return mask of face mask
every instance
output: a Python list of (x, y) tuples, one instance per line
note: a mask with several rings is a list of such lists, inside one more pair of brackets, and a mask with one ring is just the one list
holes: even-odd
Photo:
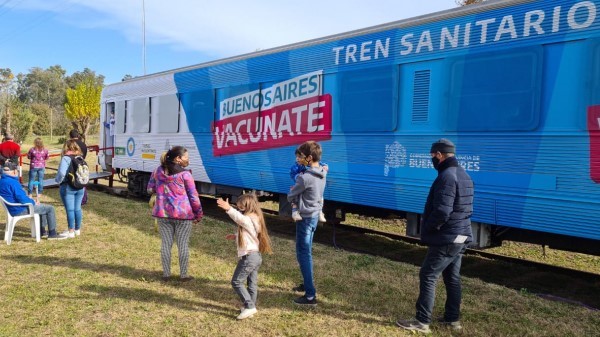
[(433, 157), (431, 158), (434, 168), (437, 170), (438, 169), (440, 161), (437, 157)]

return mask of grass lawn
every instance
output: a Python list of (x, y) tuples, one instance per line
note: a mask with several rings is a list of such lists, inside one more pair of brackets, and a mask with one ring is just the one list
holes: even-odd
[[(316, 286), (320, 305), (312, 311), (292, 306), (293, 294), (290, 290), (300, 279), (294, 251), (294, 241), (287, 237), (274, 237), (274, 255), (265, 256), (259, 279), (259, 313), (246, 321), (235, 321), (240, 305), (229, 283), (236, 263), (235, 246), (223, 237), (234, 230), (231, 224), (206, 217), (192, 232), (189, 273), (197, 278), (189, 283), (160, 282), (160, 239), (154, 228), (147, 204), (90, 191), (90, 203), (84, 207), (84, 224), (81, 236), (75, 239), (35, 243), (25, 222), (17, 226), (12, 245), (0, 244), (0, 306), (3, 312), (0, 316), (0, 336), (7, 336), (264, 336), (411, 336), (394, 326), (395, 319), (412, 317), (418, 288), (418, 266), (370, 256), (339, 251), (316, 243), (314, 249)], [(475, 278), (463, 277), (463, 336), (591, 336), (600, 333), (600, 312), (564, 303), (545, 300), (524, 291), (517, 291)], [(48, 189), (41, 200), (56, 206), (59, 230), (66, 229), (65, 214), (56, 189)], [(445, 293), (439, 286), (434, 316), (442, 315)], [(451, 336), (451, 330), (434, 325), (434, 335)], [(177, 253), (173, 250), (173, 273), (178, 274)]]
[[(258, 314), (244, 321), (235, 321), (240, 304), (229, 283), (236, 263), (236, 252), (233, 243), (223, 238), (234, 230), (232, 224), (207, 217), (193, 229), (191, 240), (189, 273), (196, 279), (188, 283), (161, 282), (160, 239), (146, 203), (114, 197), (100, 192), (89, 191), (89, 204), (84, 207), (82, 236), (70, 240), (33, 242), (26, 221), (17, 225), (12, 245), (0, 244), (0, 336), (322, 336), (412, 336), (394, 326), (395, 319), (412, 317), (418, 290), (418, 266), (371, 256), (339, 251), (319, 243), (314, 246), (315, 274), (319, 304), (315, 310), (296, 309), (291, 302), (295, 295), (289, 290), (301, 280), (294, 252), (294, 242), (290, 237), (273, 235), (274, 254), (266, 256), (260, 272)], [(489, 282), (490, 275), (463, 276), (463, 336), (600, 336), (600, 312), (569, 304), (541, 299), (524, 289), (520, 291)], [(66, 229), (66, 217), (56, 189), (46, 189), (41, 201), (56, 206), (59, 231)], [(434, 317), (442, 315), (445, 295), (441, 282), (437, 294)], [(434, 336), (452, 336), (451, 330), (434, 325)], [(178, 275), (177, 251), (173, 248), (172, 274)], [(491, 276), (514, 278), (521, 277), (490, 269)], [(464, 268), (469, 272), (479, 260), (465, 259)], [(5, 215), (0, 211), (0, 229), (4, 229)], [(90, 165), (96, 164), (93, 152), (87, 160)], [(414, 247), (416, 254), (423, 254), (423, 247)], [(59, 159), (54, 159), (47, 166), (56, 167)], [(48, 170), (47, 177), (53, 176), (55, 172)], [(390, 241), (389, 245), (407, 245)], [(29, 150), (29, 144), (23, 146), (23, 151)]]

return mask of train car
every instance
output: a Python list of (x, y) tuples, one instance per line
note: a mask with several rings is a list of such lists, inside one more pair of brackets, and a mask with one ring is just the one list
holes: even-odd
[(146, 76), (106, 86), (101, 99), (101, 118), (106, 127), (100, 136), (102, 146), (110, 147), (98, 157), (104, 167), (130, 170), (129, 188), (132, 193), (143, 194), (150, 172), (158, 166), (161, 153), (177, 143), (189, 149), (192, 173), (202, 194), (234, 195), (245, 189), (284, 199), (292, 184), (289, 174), (297, 145), (307, 140), (320, 141), (329, 168), (325, 205), (329, 220), (342, 218), (345, 211), (366, 208), (380, 212), (395, 211), (409, 217), (408, 233), (418, 236), (418, 216), (422, 211), (430, 184), (436, 176), (428, 153), (432, 142), (445, 136), (457, 145), (457, 159), (475, 181), (474, 230), (479, 248), (508, 239), (533, 242), (557, 248), (600, 254), (600, 14), (600, 0), (583, 1), (565, 0), (499, 0), (455, 9)]

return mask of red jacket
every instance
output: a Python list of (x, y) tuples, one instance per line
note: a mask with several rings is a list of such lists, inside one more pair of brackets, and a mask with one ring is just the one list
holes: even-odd
[(9, 140), (0, 144), (0, 155), (1, 155), (7, 158), (19, 157), (21, 153), (20, 146), (20, 145), (11, 140)]

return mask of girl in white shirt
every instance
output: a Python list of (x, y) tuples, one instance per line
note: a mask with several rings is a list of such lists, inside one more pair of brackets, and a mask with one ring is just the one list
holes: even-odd
[[(235, 239), (237, 244), (238, 259), (238, 263), (231, 281), (233, 287), (243, 303), (245, 305), (236, 319), (241, 320), (250, 317), (256, 313), (258, 271), (262, 263), (262, 258), (261, 253), (272, 253), (270, 241), (263, 214), (256, 196), (250, 193), (239, 196), (236, 204), (239, 210), (234, 209), (229, 203), (227, 199), (218, 199), (217, 204), (237, 223), (237, 233), (225, 237), (228, 239)], [(247, 287), (243, 284), (247, 281)]]

